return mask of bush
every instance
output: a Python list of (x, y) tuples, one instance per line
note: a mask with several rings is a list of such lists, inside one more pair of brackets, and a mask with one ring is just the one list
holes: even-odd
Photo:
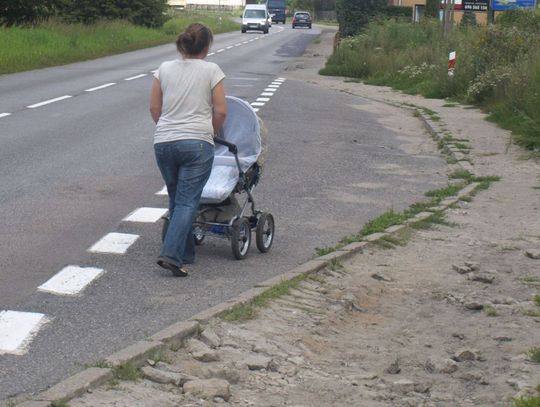
[(336, 0), (336, 12), (339, 25), (339, 30), (341, 37), (345, 37), (354, 35), (358, 33), (369, 23), (372, 18), (383, 14), (387, 6), (387, 2), (384, 0)]
[[(494, 26), (477, 26), (466, 24), (452, 32), (451, 36), (444, 36), (438, 20), (426, 19), (418, 25), (391, 20), (371, 22), (360, 35), (345, 39), (329, 59), (321, 74), (350, 76), (362, 79), (368, 83), (380, 85), (389, 85), (408, 93), (418, 93), (427, 97), (450, 98), (477, 105), (490, 113), (490, 118), (515, 133), (517, 142), (528, 148), (540, 150), (540, 58), (540, 10), (513, 10), (501, 15)], [(456, 50), (457, 60), (454, 77), (449, 77), (447, 73), (448, 54)]]

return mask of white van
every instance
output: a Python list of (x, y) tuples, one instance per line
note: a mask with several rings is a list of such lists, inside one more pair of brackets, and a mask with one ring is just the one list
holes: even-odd
[(266, 34), (269, 30), (271, 18), (265, 5), (251, 4), (246, 5), (242, 16), (242, 25), (241, 32), (244, 33), (248, 30), (255, 30), (262, 31)]

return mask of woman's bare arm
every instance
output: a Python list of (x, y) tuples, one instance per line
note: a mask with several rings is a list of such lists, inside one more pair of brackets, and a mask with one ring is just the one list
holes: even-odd
[(162, 109), (162, 94), (161, 87), (160, 83), (158, 79), (154, 79), (152, 86), (151, 94), (150, 99), (150, 111), (153, 121), (157, 124), (158, 121), (161, 115)]
[(222, 126), (225, 120), (227, 113), (227, 107), (225, 95), (225, 91), (223, 81), (221, 81), (213, 88), (212, 92), (213, 112), (212, 123), (215, 136)]

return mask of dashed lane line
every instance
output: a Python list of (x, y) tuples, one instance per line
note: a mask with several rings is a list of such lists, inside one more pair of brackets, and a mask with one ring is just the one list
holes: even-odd
[(148, 76), (146, 75), (148, 74), (138, 74), (140, 75), (136, 75), (128, 78), (123, 79), (126, 81), (130, 81), (144, 77)]
[(139, 235), (119, 233), (109, 233), (101, 239), (88, 249), (89, 252), (96, 253), (124, 254), (126, 253), (128, 249), (139, 237)]
[(162, 196), (167, 196), (168, 194), (167, 188), (165, 185), (161, 190), (155, 193), (155, 195)]
[(38, 287), (38, 291), (46, 292), (57, 295), (76, 295), (83, 291), (85, 287), (100, 276), (105, 272), (103, 269), (70, 265), (65, 267), (48, 281)]
[(11, 113), (0, 113), (0, 118), (7, 117), (11, 115)]
[(22, 355), (26, 353), (28, 346), (43, 324), (49, 321), (44, 314), (38, 313), (5, 310), (0, 312), (0, 354), (7, 354)]
[(68, 99), (72, 97), (71, 95), (65, 95), (63, 96), (41, 102), (31, 105), (30, 105), (26, 107), (32, 109), (36, 108), (53, 103), (63, 100)]
[(87, 92), (91, 92), (103, 89), (116, 85), (116, 83), (108, 83), (106, 84), (91, 88), (84, 90)]
[(155, 223), (165, 215), (169, 210), (165, 208), (157, 208), (143, 207), (137, 209), (128, 215), (128, 216), (122, 220), (128, 222), (151, 223)]

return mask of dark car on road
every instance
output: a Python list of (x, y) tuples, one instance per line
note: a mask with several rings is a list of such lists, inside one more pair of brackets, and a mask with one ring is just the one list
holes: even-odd
[(293, 17), (292, 23), (292, 27), (293, 29), (297, 27), (308, 27), (310, 30), (312, 27), (312, 20), (311, 16), (309, 12), (301, 11), (296, 11)]

